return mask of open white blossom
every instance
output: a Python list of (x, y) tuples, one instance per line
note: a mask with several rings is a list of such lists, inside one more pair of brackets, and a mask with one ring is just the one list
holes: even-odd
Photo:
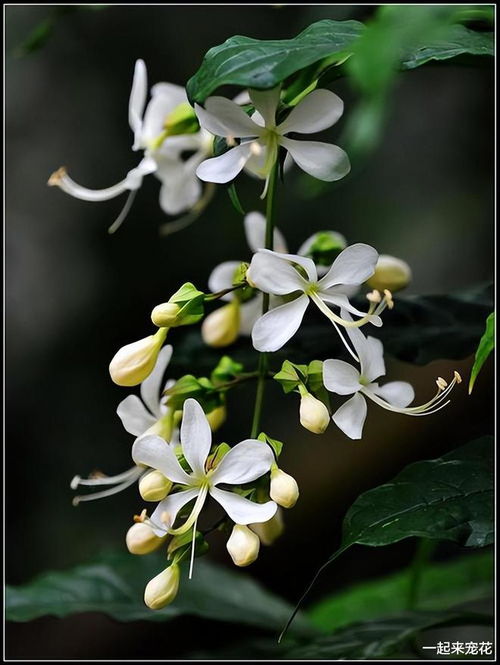
[[(438, 391), (433, 398), (421, 406), (409, 407), (414, 398), (414, 389), (409, 383), (401, 381), (393, 381), (380, 386), (375, 380), (385, 375), (385, 365), (383, 355), (383, 345), (379, 340), (370, 336), (366, 337), (359, 329), (348, 328), (347, 333), (361, 364), (359, 369), (342, 360), (334, 359), (326, 360), (323, 365), (323, 381), (326, 388), (330, 391), (340, 395), (354, 395), (333, 414), (332, 419), (339, 428), (351, 439), (361, 439), (367, 412), (366, 396), (384, 409), (398, 413), (413, 416), (429, 415), (441, 409), (450, 402), (445, 400), (456, 383), (461, 383), (461, 378), (457, 371), (449, 386), (443, 378), (437, 378)], [(350, 318), (348, 312), (342, 311), (343, 317)]]
[(250, 99), (256, 110), (251, 118), (235, 103), (223, 97), (215, 96), (207, 98), (204, 108), (196, 103), (195, 108), (201, 126), (213, 134), (233, 140), (241, 138), (241, 143), (220, 156), (204, 160), (197, 169), (198, 177), (208, 182), (225, 183), (234, 179), (243, 168), (266, 180), (266, 187), (273, 166), (276, 162), (280, 145), (286, 149), (293, 160), (301, 169), (320, 180), (333, 181), (340, 179), (350, 171), (348, 155), (339, 146), (315, 141), (299, 141), (285, 136), (291, 132), (309, 134), (319, 132), (336, 123), (343, 113), (343, 101), (330, 90), (317, 89), (305, 96), (292, 110), (283, 122), (276, 124), (276, 113), (280, 98), (280, 86), (268, 91), (249, 90)]
[[(212, 136), (203, 129), (195, 133), (169, 136), (165, 125), (178, 109), (188, 108), (188, 101), (183, 87), (168, 83), (158, 83), (151, 88), (151, 98), (146, 108), (147, 88), (147, 74), (144, 62), (140, 59), (136, 61), (132, 88), (129, 100), (129, 124), (134, 134), (133, 151), (144, 150), (144, 156), (137, 166), (128, 172), (123, 180), (108, 188), (95, 190), (81, 186), (71, 179), (63, 167), (51, 175), (48, 184), (58, 186), (67, 193), (77, 198), (91, 202), (102, 201), (114, 198), (127, 191), (136, 192), (141, 186), (144, 176), (154, 173), (162, 184), (160, 192), (160, 208), (170, 216), (192, 209), (202, 196), (202, 185), (196, 174), (196, 169), (211, 151)], [(126, 215), (131, 201), (130, 196), (124, 209), (111, 228), (116, 228)], [(183, 152), (193, 153), (186, 161), (182, 157)]]

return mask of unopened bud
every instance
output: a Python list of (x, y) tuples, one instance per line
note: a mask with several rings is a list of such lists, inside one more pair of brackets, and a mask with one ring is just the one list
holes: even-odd
[(130, 553), (138, 555), (148, 554), (157, 549), (166, 538), (157, 536), (149, 525), (143, 522), (137, 522), (130, 527), (126, 535), (126, 545)]
[(166, 302), (156, 306), (151, 313), (151, 319), (154, 324), (159, 327), (172, 327), (175, 325), (177, 316), (179, 313), (181, 308), (176, 303)]
[(155, 335), (151, 335), (147, 337), (122, 347), (114, 356), (109, 366), (109, 370), (112, 380), (119, 385), (128, 387), (138, 385), (147, 378), (154, 368), (157, 360), (158, 354), (166, 336), (167, 328), (160, 328)]
[(323, 402), (307, 392), (301, 398), (299, 414), (300, 412), (300, 422), (303, 427), (309, 431), (316, 434), (322, 434), (328, 426), (330, 421), (330, 416), (327, 408)]
[(214, 432), (220, 428), (225, 421), (227, 416), (226, 406), (224, 404), (217, 407), (205, 415), (208, 421), (212, 432)]
[(369, 287), (382, 291), (388, 288), (391, 292), (395, 292), (404, 288), (408, 285), (412, 278), (412, 273), (409, 265), (404, 261), (398, 258), (388, 255), (380, 255), (376, 265), (374, 273), (366, 282)]
[(163, 608), (174, 600), (178, 592), (180, 575), (179, 565), (174, 563), (151, 580), (146, 586), (144, 594), (144, 602), (150, 609), (157, 610)]
[(204, 319), (201, 330), (203, 341), (208, 345), (214, 347), (223, 347), (232, 343), (237, 339), (239, 331), (240, 319), (239, 303), (235, 300), (211, 313)]
[(247, 526), (235, 524), (226, 545), (228, 551), (235, 565), (242, 567), (247, 566), (254, 562), (258, 557), (260, 546), (260, 541), (258, 536), (251, 530)]
[(252, 531), (257, 534), (262, 544), (267, 546), (272, 545), (277, 538), (284, 532), (284, 524), (281, 509), (278, 509), (274, 516), (266, 522), (260, 523), (253, 523), (248, 526)]
[(168, 494), (172, 487), (172, 482), (167, 478), (158, 470), (153, 470), (142, 477), (139, 482), (139, 491), (142, 498), (146, 501), (162, 501)]
[(271, 472), (270, 495), (271, 499), (284, 508), (290, 508), (294, 506), (299, 496), (299, 490), (296, 480), (290, 475), (278, 468), (274, 468)]

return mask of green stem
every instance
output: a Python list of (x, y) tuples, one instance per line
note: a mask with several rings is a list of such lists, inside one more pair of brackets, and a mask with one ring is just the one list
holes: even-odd
[(425, 538), (420, 538), (417, 542), (417, 548), (414, 556), (409, 568), (409, 582), (407, 600), (407, 609), (411, 610), (416, 609), (418, 601), (419, 590), (423, 571), (425, 566), (429, 560), (437, 545), (437, 541)]
[[(277, 159), (269, 176), (266, 204), (266, 221), (265, 244), (266, 249), (273, 249), (273, 240), (274, 230), (276, 194), (279, 164)], [(250, 438), (256, 438), (259, 433), (262, 411), (266, 377), (268, 370), (268, 353), (261, 353), (259, 357), (258, 370), (258, 379), (255, 402), (252, 425)], [(262, 314), (265, 314), (269, 309), (269, 294), (263, 293), (263, 303)]]

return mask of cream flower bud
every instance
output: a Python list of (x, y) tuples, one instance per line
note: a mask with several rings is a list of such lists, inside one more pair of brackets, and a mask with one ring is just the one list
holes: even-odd
[(179, 586), (180, 572), (179, 565), (174, 563), (151, 580), (146, 586), (144, 596), (144, 602), (150, 609), (157, 610), (163, 608), (174, 600), (177, 594)]
[(203, 339), (206, 344), (213, 347), (223, 347), (232, 343), (237, 339), (239, 331), (240, 319), (239, 303), (235, 300), (211, 313), (204, 319), (201, 330)]
[(151, 313), (151, 319), (154, 324), (159, 327), (172, 327), (176, 322), (176, 318), (180, 311), (180, 307), (176, 303), (166, 302), (156, 306)]
[(109, 366), (109, 370), (112, 380), (119, 385), (128, 387), (138, 385), (147, 378), (154, 368), (156, 363), (159, 351), (166, 337), (167, 332), (167, 328), (160, 328), (155, 335), (151, 335), (142, 339), (122, 347), (114, 356)]
[(330, 416), (327, 408), (323, 402), (307, 392), (301, 396), (300, 408), (299, 412), (300, 416), (300, 422), (303, 427), (309, 431), (316, 434), (323, 434), (330, 422)]
[(141, 522), (137, 522), (130, 527), (126, 535), (126, 545), (130, 553), (138, 555), (148, 554), (156, 549), (164, 542), (165, 538), (156, 535), (148, 524)]
[(249, 528), (258, 536), (262, 544), (268, 546), (273, 544), (276, 539), (280, 537), (284, 530), (284, 525), (281, 508), (280, 507), (272, 518), (266, 522), (249, 524)]
[(299, 496), (299, 490), (296, 480), (290, 475), (276, 467), (276, 468), (271, 471), (270, 494), (271, 499), (284, 508), (290, 508), (294, 506)]
[(214, 432), (220, 428), (225, 421), (227, 416), (226, 406), (224, 404), (217, 407), (205, 415), (208, 421), (212, 432)]
[(172, 487), (172, 482), (168, 479), (158, 470), (154, 470), (142, 476), (139, 482), (139, 491), (142, 498), (146, 501), (162, 501), (168, 494)]
[(398, 258), (388, 255), (380, 255), (376, 265), (374, 273), (366, 282), (369, 287), (383, 292), (386, 288), (392, 292), (400, 290), (407, 286), (411, 280), (412, 274), (410, 267), (406, 262)]
[(235, 524), (226, 545), (228, 551), (235, 565), (242, 567), (248, 566), (256, 560), (258, 556), (260, 547), (260, 541), (258, 536), (251, 530), (247, 526)]

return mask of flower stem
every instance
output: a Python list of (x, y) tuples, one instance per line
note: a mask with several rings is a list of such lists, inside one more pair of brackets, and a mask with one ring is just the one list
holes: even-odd
[[(276, 211), (276, 194), (279, 164), (277, 158), (269, 177), (266, 202), (266, 221), (265, 244), (266, 249), (273, 249), (274, 224)], [(260, 353), (258, 365), (258, 379), (255, 402), (252, 425), (250, 438), (256, 438), (259, 433), (262, 411), (266, 377), (268, 370), (268, 353)], [(262, 314), (265, 314), (269, 309), (269, 294), (263, 293), (263, 303)]]

